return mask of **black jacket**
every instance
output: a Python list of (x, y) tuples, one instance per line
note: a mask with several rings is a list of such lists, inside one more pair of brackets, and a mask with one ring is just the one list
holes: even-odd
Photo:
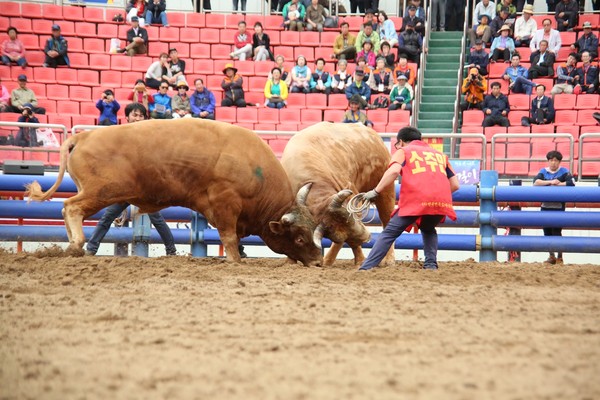
[(144, 41), (145, 44), (148, 44), (148, 34), (146, 29), (141, 27), (138, 27), (138, 31), (136, 36), (133, 28), (129, 29), (127, 32), (127, 42), (129, 43), (133, 42), (134, 37), (141, 37)]
[[(159, 4), (154, 4), (154, 0), (150, 0), (146, 2), (146, 6), (145, 11), (149, 11), (153, 14), (153, 18), (155, 19), (159, 19), (160, 14), (166, 10), (166, 4), (165, 0), (160, 0)], [(152, 21), (148, 21), (149, 24)]]

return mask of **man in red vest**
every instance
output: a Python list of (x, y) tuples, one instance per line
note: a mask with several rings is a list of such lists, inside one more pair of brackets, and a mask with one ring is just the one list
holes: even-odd
[(446, 216), (455, 221), (456, 217), (452, 204), (452, 192), (459, 190), (459, 182), (446, 156), (431, 147), (421, 140), (421, 132), (414, 127), (404, 127), (398, 133), (395, 146), (398, 150), (392, 157), (390, 165), (378, 184), (374, 189), (362, 195), (362, 200), (373, 201), (385, 187), (394, 183), (398, 175), (402, 176), (401, 190), (397, 208), (388, 224), (379, 236), (366, 260), (362, 264), (359, 270), (368, 270), (373, 268), (381, 262), (397, 238), (415, 222), (420, 229), (423, 237), (425, 260), (424, 269), (438, 269), (437, 260), (438, 239), (435, 227), (444, 220)]

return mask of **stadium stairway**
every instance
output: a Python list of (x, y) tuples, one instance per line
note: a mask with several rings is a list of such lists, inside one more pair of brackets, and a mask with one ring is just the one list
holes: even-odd
[(431, 32), (429, 51), (427, 57), (423, 88), (417, 123), (420, 130), (425, 133), (452, 133), (452, 120), (454, 116), (454, 105), (457, 94), (457, 73), (460, 61), (462, 32)]

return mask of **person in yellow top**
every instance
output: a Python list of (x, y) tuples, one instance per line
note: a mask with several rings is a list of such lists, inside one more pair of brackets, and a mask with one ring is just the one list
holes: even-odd
[(477, 68), (474, 67), (469, 70), (469, 75), (464, 80), (462, 86), (462, 92), (465, 96), (464, 101), (460, 103), (462, 110), (475, 109), (481, 109), (485, 94), (487, 90), (487, 81), (484, 76), (480, 75)]
[(271, 78), (266, 81), (264, 92), (265, 98), (266, 100), (265, 105), (270, 108), (275, 108), (280, 109), (286, 106), (286, 100), (288, 96), (288, 89), (287, 85), (285, 81), (281, 80), (281, 71), (277, 66), (271, 70)]
[(336, 38), (334, 42), (333, 49), (333, 53), (331, 56), (332, 59), (338, 59), (355, 60), (357, 52), (355, 45), (356, 37), (349, 32), (349, 24), (346, 22), (341, 22), (340, 29), (341, 33)]

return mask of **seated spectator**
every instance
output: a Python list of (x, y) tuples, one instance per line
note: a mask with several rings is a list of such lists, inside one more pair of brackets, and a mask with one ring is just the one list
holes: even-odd
[(407, 81), (407, 77), (401, 74), (398, 78), (398, 82), (394, 84), (390, 94), (390, 105), (387, 109), (391, 111), (396, 110), (403, 110), (412, 111), (412, 105), (411, 103), (414, 97), (414, 93), (411, 85)]
[(516, 53), (512, 57), (510, 66), (508, 66), (503, 75), (503, 79), (509, 81), (509, 90), (514, 94), (531, 94), (533, 88), (537, 86), (537, 84), (527, 79), (528, 75), (528, 70), (520, 64), (520, 55)]
[(177, 85), (177, 93), (173, 96), (171, 101), (172, 115), (173, 119), (184, 118), (191, 118), (192, 116), (191, 112), (190, 99), (186, 92), (190, 89), (186, 81), (180, 81)]
[(263, 26), (260, 22), (256, 22), (254, 26), (253, 42), (252, 46), (253, 50), (254, 61), (266, 61), (267, 59), (273, 61), (274, 59), (273, 54), (271, 51), (270, 39), (268, 35), (264, 33)]
[(577, 41), (570, 46), (571, 50), (576, 51), (577, 55), (577, 60), (580, 61), (582, 52), (587, 51), (590, 53), (592, 60), (598, 58), (598, 52), (599, 40), (597, 36), (592, 32), (592, 26), (590, 22), (586, 21), (583, 25), (583, 34), (580, 35)]
[(243, 88), (243, 77), (237, 73), (239, 71), (231, 63), (227, 63), (223, 70), (224, 78), (221, 85), (224, 91), (224, 97), (221, 104), (222, 107), (229, 107), (233, 106), (242, 107), (246, 107), (246, 103)]
[(309, 31), (314, 31), (323, 32), (323, 25), (325, 21), (326, 12), (323, 6), (319, 4), (319, 0), (311, 0), (311, 5), (307, 7), (305, 19), (306, 19), (306, 29)]
[(402, 75), (406, 76), (408, 80), (407, 82), (413, 87), (416, 77), (416, 70), (408, 64), (407, 58), (405, 54), (400, 54), (399, 57), (398, 63), (396, 67), (393, 72), (394, 83), (397, 83), (398, 77)]
[(474, 45), (474, 49), (470, 53), (468, 59), (468, 68), (477, 68), (479, 72), (479, 75), (486, 76), (488, 75), (489, 55), (484, 51), (482, 39), (476, 39)]
[(345, 113), (343, 118), (342, 123), (360, 123), (368, 127), (373, 127), (372, 121), (368, 120), (366, 113), (362, 112), (360, 109), (360, 104), (365, 100), (358, 94), (354, 94), (349, 100), (349, 109)]
[(167, 76), (167, 79), (169, 86), (175, 87), (178, 82), (182, 81), (186, 81), (185, 77), (185, 73), (186, 63), (178, 57), (178, 50), (172, 47), (169, 51), (169, 58), (170, 56), (169, 65), (169, 76)]
[(344, 59), (340, 59), (338, 62), (338, 69), (333, 75), (331, 84), (333, 93), (339, 94), (340, 93), (345, 93), (346, 88), (352, 83), (352, 74), (347, 70), (347, 66), (348, 62)]
[(357, 58), (361, 58), (361, 57), (365, 59), (367, 64), (370, 68), (374, 68), (376, 63), (376, 58), (375, 54), (372, 50), (372, 44), (369, 40), (365, 40), (363, 43), (363, 49), (357, 54)]
[(555, 18), (557, 23), (557, 27), (558, 31), (572, 31), (575, 26), (577, 25), (579, 9), (579, 5), (577, 0), (562, 0), (556, 5), (555, 12)]
[(38, 107), (38, 102), (34, 92), (27, 87), (27, 76), (23, 74), (18, 76), (18, 81), (19, 87), (12, 90), (11, 95), (11, 106), (7, 110), (10, 112), (18, 113), (22, 114), (25, 104), (29, 104), (33, 107), (32, 110), (35, 114), (45, 114), (46, 110), (42, 107)]
[(340, 29), (341, 33), (336, 38), (334, 42), (333, 49), (333, 53), (331, 58), (338, 59), (355, 60), (357, 51), (355, 45), (356, 37), (349, 32), (349, 24), (346, 22), (341, 22)]
[(170, 83), (169, 82), (172, 77), (171, 72), (169, 66), (168, 57), (168, 53), (161, 53), (158, 61), (153, 62), (149, 67), (145, 75), (145, 82), (147, 86), (158, 90), (161, 83), (162, 82)]
[(364, 82), (368, 82), (369, 78), (370, 80), (370, 75), (372, 71), (371, 67), (366, 63), (366, 59), (363, 57), (358, 57), (357, 60), (355, 71), (360, 69), (364, 74)]
[(310, 89), (309, 85), (311, 76), (311, 71), (306, 64), (306, 59), (304, 56), (300, 55), (297, 59), (296, 65), (292, 68), (291, 75), (291, 82), (290, 91), (293, 93), (309, 93)]
[(495, 38), (490, 49), (490, 61), (494, 63), (501, 59), (508, 62), (511, 58), (513, 51), (514, 53), (515, 48), (513, 39), (509, 37), (510, 29), (506, 24), (500, 30), (500, 36)]
[(282, 12), (284, 19), (284, 29), (294, 31), (304, 31), (304, 25), (303, 21), (305, 17), (306, 10), (304, 5), (297, 0), (291, 0), (290, 2), (284, 5)]
[(408, 6), (408, 11), (405, 15), (403, 19), (403, 23), (400, 32), (404, 32), (411, 23), (414, 30), (421, 35), (423, 35), (425, 31), (425, 27), (424, 20), (416, 16), (417, 8), (413, 5)]
[(472, 26), (475, 27), (480, 22), (483, 15), (488, 15), (488, 23), (492, 21), (496, 16), (496, 5), (493, 1), (487, 0), (482, 0), (477, 3), (474, 10), (472, 22)]
[(96, 108), (100, 111), (100, 115), (98, 121), (98, 125), (106, 125), (104, 126), (116, 125), (118, 122), (117, 117), (117, 113), (120, 109), (120, 105), (115, 98), (113, 90), (107, 89), (102, 93), (101, 97), (96, 104)]
[(474, 26), (468, 31), (471, 45), (474, 45), (478, 40), (483, 42), (481, 43), (489, 44), (491, 40), (492, 36), (492, 32), (489, 23), (489, 17), (486, 13), (480, 16), (480, 20), (478, 24)]
[(316, 61), (316, 66), (315, 70), (311, 73), (310, 88), (310, 93), (323, 93), (329, 95), (331, 91), (331, 86), (332, 78), (330, 74), (325, 70), (325, 60), (322, 58), (318, 58)]
[(363, 25), (362, 23), (361, 29), (363, 28), (365, 23), (370, 23), (374, 32), (379, 32), (380, 24), (379, 25), (379, 20), (376, 14), (378, 12), (377, 11), (370, 8), (368, 8), (365, 13), (365, 14), (363, 18)]
[(380, 44), (380, 40), (378, 32), (373, 31), (372, 26), (369, 22), (363, 25), (363, 30), (358, 33), (355, 43), (355, 48), (357, 53), (363, 50), (363, 43), (366, 41), (370, 41), (372, 44), (372, 51), (376, 53), (379, 51)]
[(25, 48), (23, 44), (17, 37), (18, 33), (17, 29), (13, 27), (8, 27), (7, 32), (9, 38), (2, 42), (2, 61), (5, 65), (9, 66), (14, 63), (20, 66), (25, 70), (27, 63), (25, 56)]
[(385, 61), (386, 60), (382, 57), (377, 58), (376, 68), (372, 72), (369, 79), (368, 83), (371, 89), (371, 94), (388, 94), (391, 92), (394, 82), (392, 70), (387, 67)]
[(582, 65), (577, 70), (577, 74), (579, 78), (576, 85), (573, 92), (577, 94), (582, 93), (592, 94), (597, 92), (598, 88), (599, 71), (598, 66), (591, 64), (591, 58), (590, 53), (586, 51), (582, 53)]
[(352, 99), (352, 96), (357, 95), (360, 97), (360, 107), (364, 109), (365, 108), (369, 107), (369, 104), (371, 96), (371, 92), (370, 88), (367, 83), (363, 81), (364, 77), (364, 72), (360, 69), (356, 69), (354, 76), (354, 82), (346, 88), (346, 92), (345, 93), (348, 100)]
[(0, 112), (8, 112), (10, 108), (10, 95), (8, 89), (3, 85), (1, 85), (0, 92)]
[(281, 71), (278, 67), (274, 67), (271, 72), (271, 77), (267, 81), (265, 85), (264, 93), (266, 101), (265, 100), (265, 105), (270, 108), (275, 108), (280, 109), (286, 106), (286, 100), (288, 96), (288, 88), (286, 83), (281, 77)]
[[(20, 127), (17, 135), (15, 139), (15, 145), (23, 147), (35, 147), (40, 146), (40, 142), (38, 144), (36, 128), (30, 127)], [(40, 123), (38, 119), (34, 115), (34, 111), (35, 107), (30, 103), (25, 103), (22, 110), (21, 115), (18, 119), (18, 122), (25, 123)]]
[(154, 99), (153, 95), (149, 93), (144, 81), (145, 80), (139, 79), (135, 83), (134, 87), (132, 91), (128, 96), (128, 100), (134, 103), (140, 103), (148, 110), (150, 104), (154, 103)]
[(406, 7), (403, 15), (408, 15), (411, 6), (414, 6), (416, 10), (416, 14), (415, 12), (416, 17), (421, 19), (421, 20), (425, 21), (426, 17), (426, 14), (424, 9), (421, 5), (421, 1), (419, 0), (410, 0), (410, 2)]
[(536, 86), (536, 96), (532, 99), (529, 117), (522, 117), (521, 122), (522, 126), (529, 126), (533, 124), (541, 125), (554, 123), (555, 111), (552, 98), (544, 95), (545, 89), (545, 85), (541, 84)]
[[(278, 55), (275, 59), (275, 68), (276, 66), (279, 70), (281, 75), (280, 79), (285, 82), (288, 88), (291, 84), (291, 80), (292, 76), (291, 73), (286, 70), (284, 57), (282, 55)], [(269, 73), (268, 79), (272, 79), (271, 73)]]
[(387, 41), (383, 41), (380, 45), (380, 51), (377, 55), (377, 58), (382, 57), (386, 60), (385, 61), (386, 66), (393, 69), (395, 64), (395, 57), (394, 53), (391, 52), (391, 48), (389, 43)]
[(547, 50), (548, 43), (546, 40), (542, 40), (539, 45), (539, 50), (532, 53), (530, 57), (530, 61), (531, 65), (529, 69), (529, 79), (535, 79), (539, 77), (552, 77), (554, 74), (554, 69), (555, 55)]
[(490, 29), (492, 36), (492, 40), (500, 35), (501, 31), (500, 31), (503, 26), (509, 26), (509, 37), (512, 32), (512, 25), (509, 19), (509, 13), (508, 8), (502, 8), (499, 13), (498, 12), (496, 16), (490, 23)]
[(532, 16), (534, 12), (532, 4), (526, 4), (523, 8), (523, 13), (521, 17), (517, 18), (515, 22), (514, 37), (515, 46), (518, 47), (524, 46), (525, 47), (529, 46), (533, 36), (537, 30), (537, 23)]
[(542, 22), (543, 28), (537, 30), (532, 39), (530, 43), (530, 48), (532, 52), (539, 49), (539, 45), (542, 40), (546, 40), (547, 44), (548, 50), (556, 55), (559, 51), (562, 44), (560, 34), (558, 31), (551, 28), (552, 24), (551, 19), (544, 19)]
[(399, 35), (398, 54), (406, 54), (408, 60), (415, 63), (419, 66), (420, 60), (420, 55), (422, 50), (423, 40), (421, 35), (414, 30), (414, 24), (410, 22), (406, 25), (406, 29)]
[(215, 120), (215, 113), (216, 100), (214, 94), (205, 87), (202, 78), (195, 79), (195, 91), (190, 98), (190, 105), (192, 113), (192, 117), (197, 118), (208, 119)]
[(498, 125), (506, 127), (511, 126), (507, 117), (510, 110), (509, 102), (507, 96), (500, 92), (500, 88), (501, 86), (499, 82), (492, 82), (491, 87), (493, 92), (485, 97), (482, 107), (485, 115), (482, 126), (487, 127)]
[(166, 0), (149, 0), (146, 4), (145, 23), (149, 25), (154, 24), (161, 24), (166, 27), (169, 27), (168, 23), (166, 11)]
[(146, 0), (128, 0), (126, 6), (126, 11), (127, 15), (126, 20), (127, 22), (131, 22), (132, 18), (137, 15), (139, 22), (139, 18), (141, 18), (142, 22), (141, 26), (143, 26), (143, 21), (146, 15), (145, 11), (146, 7)]
[(234, 35), (234, 51), (230, 53), (230, 57), (235, 60), (238, 59), (242, 61), (248, 58), (252, 57), (252, 41), (246, 31), (246, 22), (241, 20), (238, 24), (238, 31)]
[(576, 66), (577, 62), (577, 53), (571, 53), (568, 57), (566, 63), (560, 65), (557, 69), (557, 78), (556, 83), (552, 89), (550, 94), (554, 95), (562, 93), (570, 94), (574, 92), (574, 88), (577, 84), (579, 80), (579, 75), (577, 74), (577, 70)]
[(471, 109), (481, 109), (485, 94), (487, 90), (487, 81), (485, 77), (480, 75), (477, 68), (471, 68), (467, 77), (463, 81), (461, 92), (465, 95), (463, 102), (461, 102), (461, 108), (463, 111)]
[(43, 65), (45, 67), (55, 68), (60, 65), (64, 65), (69, 66), (68, 49), (68, 42), (61, 34), (61, 29), (59, 25), (55, 24), (52, 27), (52, 36), (47, 41), (44, 48), (45, 56), (45, 61)]
[(378, 18), (379, 22), (380, 22), (378, 32), (380, 40), (388, 43), (390, 47), (395, 47), (398, 43), (398, 35), (393, 20), (389, 19), (386, 12), (380, 9)]
[(151, 103), (149, 107), (150, 117), (153, 119), (172, 119), (172, 105), (171, 107), (172, 98), (168, 94), (169, 85), (166, 83), (161, 83), (159, 88), (159, 92), (153, 95), (154, 102)]
[(132, 57), (137, 54), (147, 54), (148, 35), (147, 30), (139, 25), (139, 19), (136, 15), (131, 18), (131, 28), (127, 32), (127, 45), (124, 49), (120, 49), (117, 51), (124, 53)]
[(500, 9), (506, 8), (508, 11), (509, 18), (515, 18), (516, 16), (517, 10), (515, 5), (514, 5), (512, 0), (499, 0), (496, 4), (496, 14), (497, 14), (502, 10)]

